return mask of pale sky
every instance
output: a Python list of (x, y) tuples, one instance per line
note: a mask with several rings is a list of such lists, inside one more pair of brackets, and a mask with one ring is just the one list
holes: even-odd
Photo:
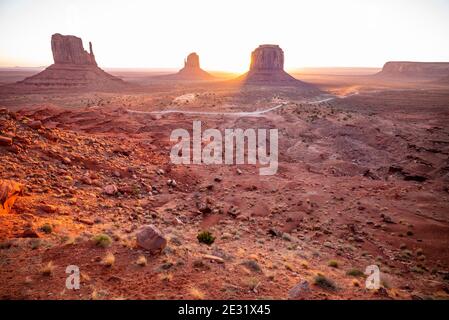
[(99, 66), (106, 68), (178, 68), (182, 66), (184, 57), (193, 50), (199, 54), (202, 67), (209, 70), (244, 71), (249, 67), (250, 52), (260, 44), (279, 44), (285, 51), (285, 65), (287, 69), (306, 67), (380, 67), (389, 60), (434, 61), (449, 61), (449, 0), (245, 0), (64, 0), (0, 0), (0, 66), (47, 66), (53, 62), (51, 53), (50, 38), (53, 33), (72, 34), (82, 38), (86, 49), (91, 40)]

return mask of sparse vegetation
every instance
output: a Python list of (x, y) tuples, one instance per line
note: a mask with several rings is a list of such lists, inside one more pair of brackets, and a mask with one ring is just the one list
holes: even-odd
[(110, 252), (108, 252), (105, 257), (104, 257), (102, 262), (104, 266), (111, 267), (114, 265), (115, 261), (115, 256)]
[(322, 274), (317, 274), (314, 279), (314, 284), (319, 287), (326, 290), (335, 291), (337, 287), (336, 286), (334, 282), (326, 277)]
[(139, 256), (136, 262), (137, 265), (142, 266), (142, 267), (147, 265), (147, 260), (145, 256), (141, 255), (142, 256)]
[(328, 262), (328, 266), (332, 267), (333, 268), (338, 268), (339, 266), (339, 262), (335, 260), (331, 260)]
[(39, 239), (31, 239), (30, 242), (30, 246), (32, 250), (34, 250), (40, 247), (41, 244), (41, 240)]
[(363, 271), (354, 268), (349, 270), (346, 273), (346, 275), (356, 277), (363, 277), (364, 275)]
[(163, 273), (159, 275), (160, 280), (164, 282), (169, 282), (173, 280), (173, 275), (170, 273)]
[(40, 230), (45, 233), (48, 234), (52, 233), (53, 232), (53, 228), (52, 227), (49, 223), (46, 223), (40, 227)]
[(360, 287), (360, 282), (358, 280), (354, 279), (352, 281), (352, 285), (355, 287)]
[(254, 290), (259, 286), (260, 282), (257, 278), (254, 277), (250, 277), (245, 280), (245, 284), (249, 289), (249, 290), (253, 291)]
[(108, 235), (104, 234), (98, 234), (93, 238), (93, 242), (96, 244), (94, 245), (105, 248), (111, 245), (112, 241), (112, 240)]
[(213, 236), (211, 232), (207, 231), (201, 231), (197, 236), (198, 241), (205, 244), (210, 245), (215, 242), (215, 237)]
[(44, 266), (43, 266), (41, 270), (40, 270), (42, 275), (47, 276), (51, 276), (54, 270), (55, 266), (54, 266), (52, 261), (50, 261)]
[(243, 265), (251, 270), (251, 271), (256, 272), (261, 272), (261, 268), (257, 261), (253, 260), (246, 260), (241, 264)]

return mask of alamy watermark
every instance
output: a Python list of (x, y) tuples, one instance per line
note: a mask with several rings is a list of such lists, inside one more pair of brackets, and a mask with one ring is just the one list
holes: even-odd
[(80, 270), (78, 266), (74, 265), (70, 265), (66, 267), (66, 273), (69, 274), (66, 279), (66, 288), (70, 290), (79, 290), (80, 288)]
[[(221, 131), (217, 129), (207, 129), (202, 132), (201, 121), (193, 121), (192, 140), (188, 130), (184, 129), (177, 129), (173, 130), (170, 136), (170, 142), (178, 142), (172, 147), (170, 157), (173, 164), (223, 164), (227, 165), (238, 164), (245, 164), (245, 157), (247, 164), (260, 165), (259, 170), (259, 175), (273, 175), (277, 173), (278, 165), (278, 129), (244, 129), (237, 128), (224, 130), (224, 138)], [(203, 142), (206, 143), (203, 148)]]

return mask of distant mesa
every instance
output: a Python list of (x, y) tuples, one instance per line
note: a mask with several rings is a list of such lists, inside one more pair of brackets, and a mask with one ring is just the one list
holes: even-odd
[(313, 86), (295, 78), (284, 71), (284, 51), (277, 45), (263, 44), (265, 45), (261, 45), (252, 52), (251, 57), (250, 70), (245, 74), (236, 79), (242, 81), (246, 84), (265, 85), (276, 85), (295, 86), (312, 89), (314, 88)]
[(57, 89), (66, 88), (86, 88), (105, 89), (121, 87), (127, 85), (124, 81), (107, 73), (97, 66), (97, 64), (91, 42), (89, 42), (89, 52), (84, 50), (82, 40), (75, 36), (69, 35), (53, 34), (51, 40), (51, 46), (53, 55), (54, 63), (41, 72), (17, 83), (18, 85), (31, 88), (53, 88)]
[(169, 80), (181, 80), (198, 81), (202, 81), (213, 80), (216, 78), (209, 73), (200, 68), (199, 55), (194, 52), (190, 53), (184, 61), (184, 67), (175, 74), (168, 75), (160, 77)]
[(375, 75), (379, 77), (390, 78), (403, 78), (428, 80), (444, 78), (445, 77), (449, 77), (449, 62), (416, 62), (394, 61), (389, 62), (385, 63), (382, 70)]

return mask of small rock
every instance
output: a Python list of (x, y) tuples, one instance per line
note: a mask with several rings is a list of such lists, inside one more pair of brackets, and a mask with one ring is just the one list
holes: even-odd
[(35, 230), (30, 227), (24, 230), (20, 237), (23, 238), (39, 238), (39, 236)]
[(3, 146), (11, 146), (12, 144), (12, 139), (8, 137), (2, 136), (0, 136), (0, 145)]
[(218, 263), (224, 263), (224, 259), (221, 258), (217, 256), (209, 255), (205, 254), (207, 255), (203, 255), (203, 258), (207, 260), (211, 260)]
[(305, 299), (310, 292), (311, 292), (309, 284), (309, 282), (305, 280), (303, 280), (293, 287), (289, 292), (289, 299)]
[(115, 195), (118, 191), (118, 187), (113, 184), (109, 185), (107, 185), (103, 190), (105, 194), (110, 195)]
[(28, 123), (28, 126), (33, 129), (38, 129), (42, 128), (42, 122), (40, 120), (36, 120), (34, 121), (30, 121), (32, 122)]
[(39, 208), (43, 211), (47, 213), (53, 213), (57, 211), (57, 207), (53, 205), (45, 204), (43, 206), (42, 204)]
[(176, 187), (177, 186), (177, 182), (173, 179), (169, 179), (167, 182), (167, 185), (172, 187)]
[(326, 240), (323, 244), (324, 247), (325, 245), (325, 247), (333, 249), (334, 247), (334, 246), (331, 242), (327, 241)]

